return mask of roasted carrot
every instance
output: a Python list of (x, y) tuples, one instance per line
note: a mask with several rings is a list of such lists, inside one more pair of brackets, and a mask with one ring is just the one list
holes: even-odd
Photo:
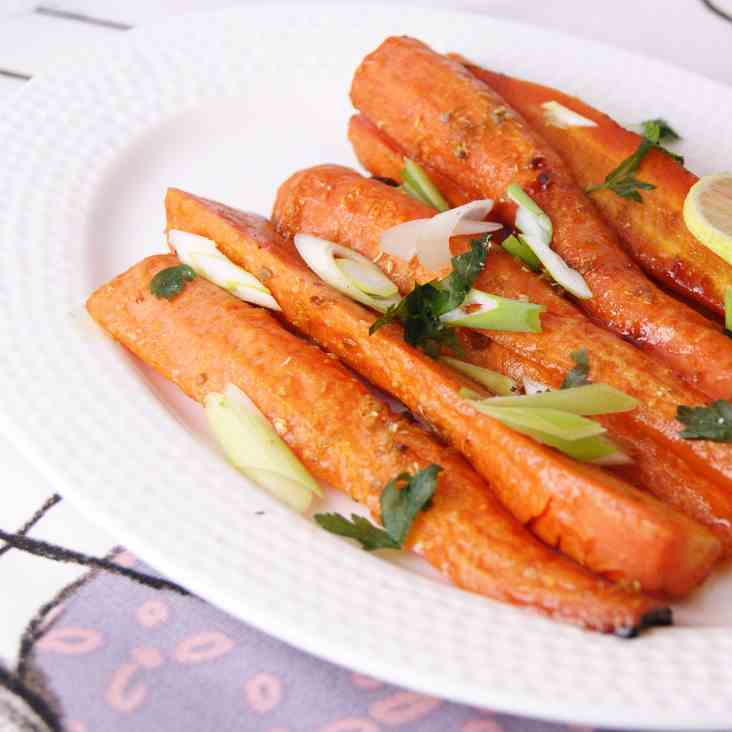
[(711, 398), (732, 397), (732, 343), (716, 324), (657, 288), (623, 250), (616, 236), (575, 181), (559, 155), (500, 96), (456, 61), (436, 53), (415, 38), (391, 37), (365, 59), (356, 72), (350, 94), (355, 106), (417, 161), (426, 163), (468, 190), (475, 187), (483, 197), (497, 199), (496, 215), (507, 224), (514, 224), (515, 205), (504, 198), (507, 185), (518, 182), (553, 220), (553, 249), (583, 275), (594, 297), (578, 302), (587, 314), (668, 365)]
[(670, 611), (636, 591), (611, 585), (541, 544), (500, 506), (486, 485), (455, 450), (440, 445), (406, 418), (395, 416), (338, 362), (290, 333), (265, 311), (249, 306), (201, 278), (189, 284), (181, 295), (169, 302), (156, 299), (149, 292), (150, 279), (162, 269), (178, 262), (174, 256), (154, 256), (145, 260), (94, 293), (87, 304), (91, 315), (117, 340), (180, 387), (189, 396), (201, 402), (208, 392), (223, 390), (228, 382), (240, 386), (279, 429), (284, 439), (318, 479), (338, 488), (368, 506), (375, 518), (379, 516), (379, 498), (383, 485), (397, 474), (436, 463), (443, 467), (431, 509), (417, 518), (408, 537), (408, 546), (463, 588), (510, 603), (529, 606), (552, 617), (595, 630), (631, 635), (643, 626), (670, 622)]
[[(571, 352), (587, 347), (594, 380), (613, 385), (639, 399), (639, 406), (631, 412), (604, 419), (612, 434), (635, 457), (635, 480), (667, 502), (708, 526), (724, 542), (727, 552), (732, 552), (732, 447), (716, 443), (684, 440), (678, 436), (680, 426), (675, 419), (676, 404), (701, 403), (704, 398), (681, 381), (670, 371), (618, 337), (594, 325), (544, 280), (523, 268), (512, 258), (494, 247), (476, 284), (479, 289), (512, 298), (527, 295), (530, 300), (548, 307), (542, 318), (542, 334), (463, 331), (465, 360), (505, 372), (519, 380), (525, 375), (557, 388), (572, 365)], [(312, 233), (353, 248), (376, 262), (406, 294), (416, 281), (428, 281), (437, 274), (425, 270), (414, 260), (409, 263), (381, 252), (378, 237), (386, 228), (412, 219), (428, 217), (436, 213), (397, 190), (341, 166), (322, 165), (296, 173), (279, 188), (272, 218), (281, 234), (289, 236), (298, 231)], [(376, 169), (377, 175), (389, 175), (388, 170)]]
[[(606, 190), (594, 192), (592, 198), (608, 222), (616, 231), (628, 250), (650, 276), (693, 301), (697, 302), (720, 315), (724, 315), (724, 288), (732, 282), (732, 266), (697, 240), (683, 222), (683, 205), (688, 191), (698, 178), (671, 157), (658, 150), (651, 150), (645, 157), (636, 175), (638, 179), (656, 185), (655, 189), (642, 192), (643, 205)], [(581, 187), (585, 188), (603, 181), (606, 175), (637, 149), (641, 139), (639, 135), (622, 127), (608, 116), (578, 99), (554, 89), (483, 69), (462, 60), (469, 71), (496, 91), (538, 131), (562, 157)], [(572, 127), (564, 129), (547, 124), (541, 104), (552, 99), (596, 123), (597, 127)]]
[[(404, 163), (404, 151), (393, 141), (380, 131), (376, 125), (363, 115), (358, 114), (351, 117), (348, 128), (348, 138), (359, 161), (364, 168), (371, 172), (378, 170), (374, 175), (400, 182)], [(481, 197), (477, 189), (470, 192), (459, 186), (452, 180), (425, 163), (424, 167), (430, 178), (453, 208)]]
[(394, 323), (369, 336), (375, 314), (331, 289), (305, 266), (291, 242), (282, 239), (267, 220), (170, 188), (166, 197), (167, 226), (211, 238), (227, 257), (264, 280), (278, 301), (287, 320), (377, 386), (397, 397), (412, 411), (426, 419), (472, 462), (510, 511), (539, 536), (589, 568), (611, 578), (639, 582), (642, 588), (683, 595), (703, 578), (720, 554), (720, 544), (705, 528), (602, 470), (573, 460), (509, 429), (473, 408), (459, 393), (461, 384), (451, 370), (404, 343), (401, 328)]

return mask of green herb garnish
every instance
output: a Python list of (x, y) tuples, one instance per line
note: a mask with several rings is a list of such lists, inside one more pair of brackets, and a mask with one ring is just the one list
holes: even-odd
[(560, 389), (565, 389), (573, 387), (582, 386), (591, 383), (588, 378), (590, 369), (589, 358), (587, 348), (584, 347), (570, 354), (575, 365), (566, 375), (561, 385)]
[(681, 140), (681, 138), (666, 121), (661, 118), (651, 120), (647, 120), (642, 123), (643, 136), (679, 163), (683, 164), (685, 158), (674, 153), (661, 145), (662, 142), (672, 143)]
[(619, 196), (643, 203), (639, 190), (653, 190), (656, 186), (650, 183), (639, 180), (634, 177), (648, 151), (656, 147), (668, 154), (678, 162), (683, 164), (683, 158), (661, 146), (660, 142), (672, 142), (682, 139), (664, 119), (659, 118), (643, 121), (642, 130), (643, 139), (634, 153), (624, 160), (613, 170), (606, 177), (603, 183), (593, 185), (586, 189), (587, 194), (604, 189), (611, 190)]
[(441, 466), (433, 464), (418, 471), (414, 475), (404, 472), (386, 484), (380, 498), (381, 513), (384, 529), (379, 528), (363, 517), (353, 514), (350, 520), (337, 513), (316, 514), (313, 518), (319, 526), (333, 533), (357, 540), (365, 550), (386, 549), (402, 549), (412, 524), (418, 513), (428, 508), (437, 486), (438, 475), (443, 470)]
[(586, 189), (587, 194), (604, 189), (611, 190), (619, 196), (625, 198), (629, 198), (639, 203), (643, 202), (638, 190), (653, 190), (656, 186), (650, 183), (638, 180), (633, 174), (638, 170), (643, 159), (649, 150), (654, 147), (655, 143), (644, 137), (635, 152), (623, 161), (607, 175), (603, 183), (593, 185)]
[(725, 400), (716, 400), (706, 407), (677, 406), (676, 419), (686, 427), (679, 433), (682, 438), (690, 440), (707, 440), (717, 442), (732, 442), (732, 404)]
[(150, 291), (156, 298), (172, 300), (184, 289), (186, 282), (191, 281), (197, 276), (195, 271), (187, 265), (182, 264), (161, 270), (153, 277), (150, 283)]
[(463, 353), (454, 330), (440, 319), (440, 316), (461, 305), (481, 271), (488, 251), (487, 236), (482, 239), (472, 240), (469, 251), (452, 258), (453, 270), (446, 278), (417, 286), (396, 305), (392, 306), (378, 319), (370, 327), (369, 333), (372, 334), (385, 325), (395, 321), (401, 322), (404, 328), (404, 338), (406, 342), (421, 349), (430, 356), (437, 357), (444, 346), (449, 348), (459, 355)]
[(654, 118), (656, 119), (646, 120), (641, 123), (643, 134), (650, 139), (655, 133), (655, 128), (658, 128), (658, 142), (663, 142), (670, 143), (680, 141), (682, 138), (669, 124), (664, 118)]

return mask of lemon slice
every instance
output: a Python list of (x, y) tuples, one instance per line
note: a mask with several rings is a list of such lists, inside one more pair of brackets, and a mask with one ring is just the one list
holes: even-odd
[(728, 262), (732, 264), (732, 172), (701, 177), (690, 189), (685, 200), (683, 212), (684, 220), (691, 233), (702, 243)]

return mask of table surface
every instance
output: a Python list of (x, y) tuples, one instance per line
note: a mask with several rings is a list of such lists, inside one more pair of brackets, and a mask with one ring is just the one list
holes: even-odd
[[(453, 0), (449, 3), (424, 0), (412, 4), (484, 13), (550, 28), (616, 45), (682, 66), (727, 84), (732, 84), (732, 66), (729, 52), (732, 45), (732, 0), (676, 0), (673, 4), (665, 0), (615, 0), (611, 3), (586, 3), (579, 0), (556, 0), (546, 3), (510, 0)], [(42, 4), (13, 0), (0, 0), (0, 96), (11, 102), (13, 93), (31, 76), (41, 73), (58, 59), (105, 34), (123, 33), (128, 27), (162, 21), (175, 14), (216, 9), (242, 3), (213, 0), (127, 0), (123, 3), (106, 0), (64, 0)], [(6, 590), (0, 598), (0, 657), (11, 662), (16, 658), (18, 639), (32, 614), (58, 590), (78, 576), (82, 570), (12, 550), (0, 555), (0, 586)], [(3, 467), (0, 529), (11, 532), (22, 526), (56, 490), (0, 435), (0, 463)], [(69, 504), (61, 500), (31, 531), (29, 535), (94, 555), (106, 554), (115, 544), (115, 539), (91, 524)]]

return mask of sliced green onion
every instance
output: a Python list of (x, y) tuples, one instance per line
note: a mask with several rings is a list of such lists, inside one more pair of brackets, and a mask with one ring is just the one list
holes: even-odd
[(441, 212), (447, 211), (450, 207), (448, 203), (422, 167), (411, 159), (405, 157), (404, 162), (404, 168), (401, 173), (401, 177), (405, 184), (405, 188), (408, 186), (407, 190), (411, 195), (418, 194), (419, 199), (423, 200), (429, 205)]
[(486, 400), (486, 403), (496, 407), (529, 407), (539, 409), (549, 408), (586, 416), (617, 413), (633, 410), (638, 404), (638, 400), (607, 384), (594, 383), (581, 386), (558, 390), (551, 390), (536, 394), (500, 396)]
[(522, 332), (541, 332), (540, 314), (545, 310), (545, 306), (506, 298), (471, 289), (464, 301), (460, 306), (442, 315), (441, 320), (451, 326), (495, 330)]
[(223, 394), (210, 392), (204, 400), (205, 410), (211, 429), (232, 465), (252, 480), (300, 513), (306, 511), (312, 499), (312, 494), (322, 495), (321, 488), (259, 410), (243, 392), (232, 384), (227, 384)]
[(412, 183), (411, 179), (403, 178), (401, 186), (402, 190), (416, 200), (425, 205), (431, 206), (430, 201), (424, 195), (421, 190)]
[(620, 450), (616, 444), (603, 435), (598, 435), (573, 441), (567, 440), (536, 431), (516, 429), (519, 431), (535, 439), (540, 442), (556, 449), (572, 458), (582, 462), (587, 462), (599, 465), (612, 466), (626, 465), (632, 462), (628, 456)]
[(192, 233), (179, 230), (169, 230), (167, 236), (169, 246), (174, 249), (180, 261), (189, 266), (199, 275), (245, 301), (279, 311), (280, 307), (267, 287), (251, 274), (231, 261), (220, 251), (212, 240)]
[(550, 243), (553, 232), (553, 226), (550, 219), (534, 200), (517, 184), (513, 183), (508, 186), (506, 193), (510, 199), (528, 213), (537, 218), (536, 225), (546, 232), (546, 243)]
[[(576, 460), (606, 466), (617, 466), (629, 464), (632, 460), (604, 435), (604, 430), (600, 424), (575, 415), (554, 410), (527, 408), (515, 412), (513, 407), (486, 408), (486, 403), (494, 400), (476, 400), (471, 396), (476, 393), (468, 389), (460, 389), (460, 395), (469, 400), (476, 409), (494, 418), (518, 432), (524, 434), (541, 443), (558, 450)], [(586, 423), (597, 425), (592, 429), (596, 434), (575, 438), (577, 432), (571, 429), (564, 431), (568, 423), (566, 418), (574, 416)], [(552, 429), (546, 430), (547, 422), (540, 418), (548, 412), (565, 416), (560, 420), (552, 416), (549, 421)]]
[(491, 398), (478, 401), (471, 402), (476, 409), (519, 431), (527, 430), (568, 441), (574, 441), (593, 436), (603, 434), (607, 431), (600, 423), (575, 414), (554, 409), (540, 409), (525, 407), (497, 407), (491, 406)]
[(478, 383), (486, 387), (495, 394), (504, 395), (509, 395), (516, 391), (517, 387), (516, 383), (511, 379), (497, 372), (481, 367), (450, 357), (442, 356), (439, 360), (458, 371), (471, 378)]
[[(297, 233), (294, 238), (294, 244), (304, 261), (318, 276), (335, 289), (357, 301), (382, 313), (399, 302), (398, 290), (373, 262), (354, 251), (329, 241), (307, 234)], [(369, 292), (374, 289), (395, 294), (381, 296)], [(353, 262), (356, 266), (345, 263), (347, 261)]]
[(365, 293), (381, 297), (390, 297), (398, 294), (398, 288), (374, 263), (369, 261), (365, 263), (356, 259), (336, 257), (335, 262), (344, 274), (351, 279), (354, 284)]
[(479, 401), (483, 399), (483, 395), (470, 388), (464, 386), (460, 388), (458, 393), (461, 398), (468, 400), (475, 400)]
[(596, 127), (597, 123), (577, 113), (556, 101), (548, 101), (541, 104), (541, 106), (544, 110), (544, 117), (547, 124), (553, 126), (564, 129), (571, 127)]
[(542, 267), (542, 263), (523, 239), (515, 235), (510, 235), (500, 244), (508, 253), (522, 261), (528, 268), (537, 273), (541, 271)]
[(507, 196), (518, 206), (515, 221), (515, 226), (521, 233), (522, 237), (555, 281), (575, 296), (582, 299), (588, 299), (592, 297), (592, 293), (582, 275), (576, 270), (570, 267), (549, 245), (553, 236), (553, 227), (550, 219), (528, 194), (517, 184), (511, 184), (506, 191)]
[(732, 286), (727, 285), (724, 290), (725, 321), (725, 327), (728, 331), (732, 331)]

